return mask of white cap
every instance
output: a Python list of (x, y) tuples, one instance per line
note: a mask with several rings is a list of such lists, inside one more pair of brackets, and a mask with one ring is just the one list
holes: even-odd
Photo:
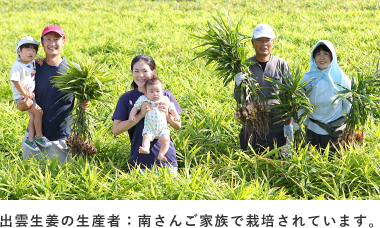
[(272, 28), (267, 24), (260, 24), (256, 26), (253, 32), (252, 37), (254, 39), (262, 38), (263, 37), (273, 39), (275, 39), (275, 35)]
[(26, 44), (34, 44), (38, 46), (41, 44), (36, 40), (33, 38), (29, 36), (28, 37), (24, 37), (19, 40), (16, 46), (16, 53), (17, 57), (16, 60), (20, 60), (20, 57), (18, 53), (17, 52), (17, 51), (20, 47), (21, 45)]

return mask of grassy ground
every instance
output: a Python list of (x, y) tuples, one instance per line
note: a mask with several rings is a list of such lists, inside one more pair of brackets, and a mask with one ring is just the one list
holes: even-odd
[[(268, 23), (275, 29), (276, 39), (273, 54), (285, 59), (292, 68), (300, 67), (304, 72), (308, 71), (312, 47), (318, 40), (327, 39), (334, 43), (341, 69), (350, 75), (360, 70), (370, 73), (374, 71), (379, 55), (379, 34), (380, 17), (378, 13), (380, 2), (375, 0), (359, 1), (295, 1), (291, 0), (253, 1), (235, 0), (213, 1), (69, 1), (41, 2), (36, 0), (20, 1), (8, 1), (0, 0), (1, 23), (0, 38), (3, 47), (0, 51), (0, 189), (0, 198), (5, 199), (380, 199), (379, 148), (380, 125), (375, 121), (365, 127), (366, 141), (354, 149), (341, 150), (339, 159), (330, 160), (316, 151), (299, 148), (294, 151), (294, 158), (285, 161), (271, 160), (256, 156), (251, 152), (242, 153), (239, 149), (238, 133), (241, 125), (233, 118), (234, 105), (232, 84), (225, 87), (210, 66), (206, 67), (203, 60), (191, 61), (196, 56), (194, 48), (200, 43), (189, 35), (202, 32), (199, 25), (204, 25), (218, 9), (227, 8), (235, 20), (243, 16), (242, 33), (249, 35), (258, 23)], [(98, 61), (105, 62), (115, 77), (109, 104), (105, 108), (93, 102), (90, 109), (99, 119), (94, 130), (94, 143), (100, 154), (90, 162), (76, 161), (62, 166), (56, 161), (22, 163), (21, 140), (27, 125), (27, 114), (17, 111), (13, 103), (9, 76), (9, 72), (15, 58), (15, 46), (18, 39), (25, 36), (32, 36), (39, 40), (43, 27), (54, 22), (64, 29), (67, 39), (62, 56), (76, 62), (81, 55), (89, 56)], [(150, 174), (145, 178), (136, 179), (136, 173), (128, 168), (130, 142), (126, 135), (115, 137), (111, 134), (113, 110), (120, 95), (129, 90), (132, 79), (129, 69), (132, 58), (141, 53), (149, 54), (157, 61), (159, 77), (163, 79), (166, 88), (172, 91), (182, 108), (183, 128), (178, 131), (171, 131), (177, 150), (181, 174), (174, 180), (166, 170), (160, 170), (160, 175)], [(43, 57), (42, 48), (37, 55)]]

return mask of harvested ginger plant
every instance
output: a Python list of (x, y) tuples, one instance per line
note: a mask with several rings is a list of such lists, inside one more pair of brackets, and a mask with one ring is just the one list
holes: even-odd
[(243, 80), (241, 85), (236, 88), (235, 99), (237, 102), (237, 107), (235, 112), (234, 117), (242, 122), (243, 126), (243, 133), (245, 138), (251, 143), (252, 136), (254, 133), (257, 137), (264, 138), (268, 134), (269, 130), (269, 126), (270, 120), (269, 116), (268, 101), (262, 101), (259, 96), (260, 90), (254, 78), (248, 77)]
[(268, 133), (270, 118), (269, 120), (269, 114), (270, 110), (267, 109), (268, 107), (267, 103), (249, 103), (245, 106), (238, 106), (235, 111), (234, 117), (243, 123), (243, 133), (245, 137), (249, 140), (254, 132), (260, 138), (265, 137)]
[(67, 73), (65, 72), (60, 76), (55, 76), (52, 81), (57, 88), (63, 92), (74, 95), (76, 102), (74, 109), (74, 113), (72, 117), (71, 134), (66, 140), (67, 145), (72, 153), (73, 157), (81, 157), (85, 158), (90, 157), (96, 154), (97, 150), (91, 143), (91, 126), (93, 121), (90, 121), (90, 114), (80, 106), (85, 101), (101, 101), (101, 97), (106, 94), (105, 84), (113, 80), (108, 76), (108, 72), (103, 64), (97, 64), (88, 59), (85, 61), (79, 61), (79, 66), (71, 62), (70, 61), (66, 69)]
[[(207, 47), (204, 51), (198, 53), (196, 58), (203, 58), (207, 60), (206, 65), (213, 63), (216, 67), (219, 77), (222, 78), (225, 86), (234, 79), (237, 73), (249, 73), (249, 66), (254, 63), (246, 61), (246, 44), (252, 37), (244, 35), (239, 32), (240, 19), (234, 27), (228, 12), (225, 10), (225, 19), (218, 10), (217, 16), (212, 16), (213, 21), (207, 23), (207, 27), (202, 27), (205, 32), (203, 35), (195, 35), (193, 36), (205, 42), (198, 47)], [(240, 85), (235, 88), (235, 99), (237, 103), (237, 107), (235, 117), (243, 123), (243, 129), (247, 139), (254, 134), (260, 137), (267, 135), (269, 128), (269, 116), (265, 102), (260, 101), (258, 94), (260, 92), (258, 85), (254, 79), (250, 77), (246, 77)]]
[(379, 59), (375, 73), (371, 74), (366, 74), (361, 71), (351, 76), (351, 90), (338, 83), (336, 83), (344, 89), (339, 91), (336, 99), (345, 100), (349, 102), (351, 106), (351, 110), (346, 116), (346, 127), (345, 131), (339, 140), (340, 144), (345, 145), (345, 146), (363, 142), (365, 138), (364, 131), (363, 130), (370, 118), (379, 118), (380, 114), (380, 63)]

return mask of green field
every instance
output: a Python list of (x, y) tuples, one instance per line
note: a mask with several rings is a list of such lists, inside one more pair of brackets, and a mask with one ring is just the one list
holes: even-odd
[[(340, 67), (348, 76), (361, 71), (373, 73), (380, 55), (380, 0), (350, 0), (344, 1), (322, 0), (273, 0), (269, 1), (249, 0), (212, 0), (100, 1), (84, 0), (74, 1), (0, 0), (1, 25), (0, 36), (2, 47), (0, 53), (0, 199), (213, 199), (380, 199), (380, 124), (375, 120), (365, 127), (366, 140), (356, 147), (340, 151), (340, 159), (331, 160), (312, 149), (296, 148), (291, 160), (269, 160), (240, 150), (238, 136), (240, 124), (233, 116), (235, 105), (232, 82), (226, 88), (211, 66), (205, 66), (206, 61), (201, 59), (193, 60), (200, 42), (190, 35), (202, 33), (201, 25), (205, 25), (218, 10), (228, 9), (234, 22), (243, 16), (241, 32), (249, 36), (258, 23), (269, 23), (277, 36), (272, 54), (276, 55), (286, 60), (292, 69), (299, 68), (304, 72), (309, 71), (310, 51), (318, 40), (330, 40), (335, 46)], [(21, 143), (27, 124), (28, 115), (17, 110), (13, 102), (9, 74), (15, 58), (15, 46), (20, 37), (31, 36), (39, 40), (44, 26), (55, 23), (62, 26), (67, 38), (62, 55), (73, 62), (90, 55), (93, 60), (105, 63), (115, 78), (109, 102), (105, 107), (93, 102), (89, 110), (98, 118), (93, 129), (94, 144), (98, 149), (98, 155), (91, 161), (76, 160), (63, 166), (57, 160), (23, 162)], [(130, 62), (134, 56), (142, 53), (150, 55), (157, 61), (158, 75), (165, 83), (165, 87), (173, 93), (182, 109), (182, 130), (171, 132), (176, 147), (179, 164), (179, 176), (175, 179), (165, 170), (137, 179), (135, 171), (131, 171), (128, 167), (130, 144), (126, 133), (114, 138), (112, 134), (112, 115), (118, 99), (123, 93), (129, 90), (131, 81)], [(43, 51), (41, 47), (36, 57), (43, 57)]]

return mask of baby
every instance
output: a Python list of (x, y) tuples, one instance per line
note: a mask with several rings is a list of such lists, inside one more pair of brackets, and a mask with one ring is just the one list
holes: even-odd
[(135, 102), (134, 106), (131, 111), (129, 116), (129, 120), (136, 121), (135, 116), (137, 111), (141, 109), (141, 105), (145, 102), (147, 102), (152, 105), (152, 109), (147, 112), (145, 116), (143, 134), (142, 132), (143, 138), (142, 146), (139, 147), (139, 153), (150, 154), (150, 142), (158, 137), (162, 144), (157, 158), (163, 161), (167, 161), (165, 155), (168, 150), (170, 142), (170, 131), (168, 127), (167, 117), (165, 113), (159, 110), (161, 105), (165, 104), (168, 108), (168, 112), (174, 117), (174, 121), (181, 122), (180, 118), (172, 102), (170, 102), (169, 98), (164, 95), (163, 85), (162, 81), (157, 78), (153, 78), (146, 81), (144, 95), (140, 96), (138, 100)]

